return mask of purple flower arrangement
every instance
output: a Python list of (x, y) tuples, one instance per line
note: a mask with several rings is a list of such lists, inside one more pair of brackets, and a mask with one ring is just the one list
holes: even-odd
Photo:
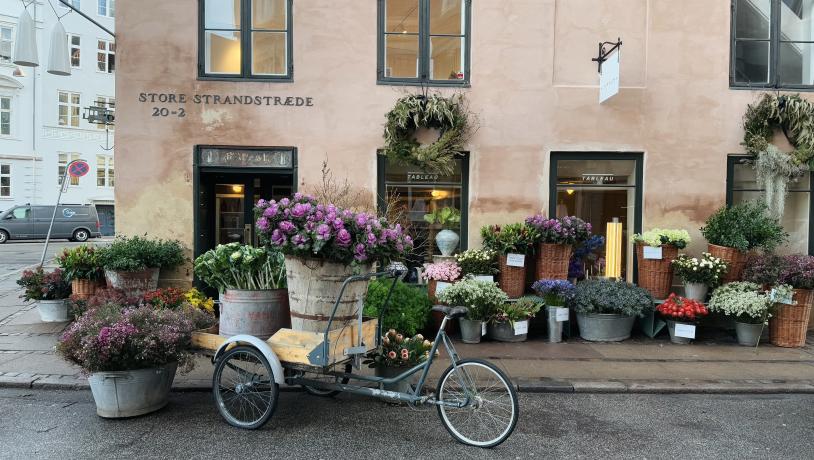
[(399, 224), (389, 225), (385, 220), (370, 214), (343, 209), (331, 204), (318, 203), (313, 196), (297, 193), (292, 199), (284, 198), (278, 201), (258, 200), (255, 210), (257, 217), (256, 226), (269, 242), (285, 254), (309, 258), (316, 258), (346, 264), (380, 261), (384, 263), (402, 259), (413, 247), (412, 239)]
[(796, 289), (814, 289), (814, 256), (804, 255), (791, 255), (785, 257), (786, 265), (780, 272), (777, 284), (787, 284)]
[(547, 218), (541, 215), (536, 215), (526, 218), (526, 224), (535, 230), (535, 243), (566, 244), (573, 245), (587, 240), (591, 236), (592, 226), (576, 216), (567, 216), (559, 218)]
[(536, 281), (531, 288), (539, 295), (544, 298), (547, 306), (563, 306), (568, 304), (575, 296), (575, 286), (570, 281), (555, 279), (544, 279)]
[(605, 262), (600, 256), (605, 244), (605, 240), (603, 236), (599, 235), (592, 235), (586, 240), (576, 246), (570, 260), (568, 278), (573, 278), (578, 280), (582, 280), (586, 278), (586, 267), (588, 267), (592, 273), (600, 273), (602, 264)]

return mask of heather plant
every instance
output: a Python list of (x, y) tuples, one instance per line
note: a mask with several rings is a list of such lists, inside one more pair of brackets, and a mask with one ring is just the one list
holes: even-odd
[(654, 228), (639, 234), (635, 234), (631, 236), (631, 241), (635, 244), (640, 244), (653, 247), (668, 246), (672, 246), (678, 249), (683, 249), (691, 242), (691, 238), (688, 232), (683, 229), (664, 229)]
[(643, 316), (645, 312), (652, 310), (654, 306), (652, 295), (646, 290), (626, 282), (603, 279), (592, 279), (577, 284), (572, 305), (576, 312), (582, 314), (619, 314), (629, 316)]
[(543, 298), (546, 306), (564, 306), (570, 304), (575, 295), (575, 285), (568, 281), (557, 279), (545, 279), (536, 281), (531, 288), (541, 297)]
[(470, 309), (466, 319), (486, 321), (493, 312), (495, 308), (505, 303), (509, 300), (507, 294), (500, 289), (495, 282), (477, 280), (472, 278), (467, 278), (446, 288), (437, 296), (439, 301), (445, 304), (455, 306), (463, 306)]
[(498, 271), (496, 261), (497, 254), (494, 250), (488, 249), (469, 249), (455, 255), (455, 259), (460, 267), (463, 275), (495, 275)]
[(785, 266), (781, 271), (778, 278), (778, 282), (789, 285), (796, 289), (814, 289), (814, 256), (804, 255), (793, 255), (785, 257)]
[(320, 203), (312, 196), (296, 193), (292, 199), (284, 198), (278, 201), (259, 200), (255, 208), (257, 229), (263, 234), (264, 240), (284, 254), (307, 258), (313, 258), (346, 264), (359, 264), (379, 261), (386, 267), (390, 262), (402, 260), (413, 248), (413, 241), (400, 224), (390, 225), (386, 220), (364, 212), (356, 212), (329, 204)]
[(422, 277), (426, 280), (431, 280), (447, 282), (451, 282), (460, 278), (461, 274), (461, 268), (457, 263), (449, 261), (433, 263), (425, 264), (422, 273)]
[(742, 275), (742, 280), (762, 285), (772, 285), (778, 282), (782, 271), (786, 268), (787, 260), (785, 257), (770, 253), (768, 254), (750, 255), (746, 262)]
[(590, 237), (592, 230), (591, 224), (586, 222), (579, 218), (574, 216), (566, 216), (558, 218), (547, 218), (541, 215), (527, 217), (525, 223), (534, 230), (534, 243), (540, 243), (563, 244), (573, 245), (585, 241)]
[(20, 297), (27, 301), (52, 300), (67, 299), (71, 293), (71, 287), (62, 270), (56, 269), (50, 272), (45, 272), (41, 266), (36, 269), (24, 271), (21, 277), (17, 281), (17, 285), (24, 287), (24, 292)]

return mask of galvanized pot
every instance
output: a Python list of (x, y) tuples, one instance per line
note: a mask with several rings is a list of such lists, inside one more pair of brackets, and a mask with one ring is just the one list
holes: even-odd
[(68, 307), (65, 299), (59, 299), (57, 300), (41, 300), (37, 301), (37, 309), (42, 322), (68, 322)]
[(167, 404), (168, 397), (177, 368), (177, 363), (170, 363), (157, 368), (110, 372), (95, 372), (88, 378), (97, 409), (97, 415), (106, 418), (118, 418), (138, 416), (159, 410)]
[(264, 340), (270, 337), (281, 328), (288, 326), (290, 320), (288, 304), (288, 293), (287, 289), (267, 290), (249, 290), (227, 289), (220, 297), (220, 322), (219, 335), (229, 337), (241, 334), (253, 335)]
[(546, 306), (547, 315), (548, 337), (548, 342), (553, 343), (558, 343), (562, 342), (563, 322), (557, 321), (556, 315), (557, 309), (562, 307), (554, 305), (554, 306)]
[(630, 337), (635, 320), (635, 316), (627, 316), (619, 314), (581, 314), (577, 313), (577, 319), (580, 331), (580, 335), (584, 340), (606, 342), (622, 341)]
[(472, 344), (476, 343), (480, 343), (482, 334), (482, 321), (478, 320), (471, 320), (464, 318), (458, 318), (459, 322), (461, 334), (461, 339), (464, 343), (468, 343)]
[(754, 347), (758, 345), (764, 328), (764, 324), (756, 324), (737, 322), (736, 320), (735, 326), (738, 343), (743, 346), (749, 346)]
[(691, 343), (692, 339), (684, 337), (677, 337), (675, 334), (676, 321), (671, 320), (667, 320), (668, 329), (671, 342), (677, 344), (687, 344)]
[(707, 285), (702, 283), (685, 283), (685, 297), (691, 299), (696, 300), (700, 302), (705, 302), (707, 295), (709, 289)]
[(528, 333), (515, 335), (514, 328), (510, 322), (506, 321), (507, 322), (490, 322), (487, 327), (487, 333), (490, 339), (505, 342), (522, 342), (527, 340)]

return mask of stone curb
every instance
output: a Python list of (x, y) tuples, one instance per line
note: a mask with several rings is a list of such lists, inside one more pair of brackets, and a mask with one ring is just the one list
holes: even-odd
[[(814, 394), (814, 380), (787, 381), (745, 380), (712, 381), (640, 380), (556, 380), (547, 378), (533, 379), (522, 378), (515, 380), (514, 385), (518, 392), (525, 393), (651, 394)], [(89, 385), (86, 378), (68, 375), (40, 375), (7, 373), (0, 376), (0, 388), (6, 388), (52, 390), (89, 390)], [(211, 380), (191, 380), (180, 379), (173, 384), (174, 392), (211, 392)], [(279, 388), (284, 392), (302, 391), (301, 387), (284, 385)]]

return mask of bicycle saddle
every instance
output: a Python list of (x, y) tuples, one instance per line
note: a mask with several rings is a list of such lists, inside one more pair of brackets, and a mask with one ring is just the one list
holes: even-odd
[(468, 313), (468, 308), (459, 306), (457, 307), (452, 307), (440, 305), (437, 305), (431, 308), (433, 309), (431, 310), (443, 313), (451, 319), (462, 317), (465, 317)]

